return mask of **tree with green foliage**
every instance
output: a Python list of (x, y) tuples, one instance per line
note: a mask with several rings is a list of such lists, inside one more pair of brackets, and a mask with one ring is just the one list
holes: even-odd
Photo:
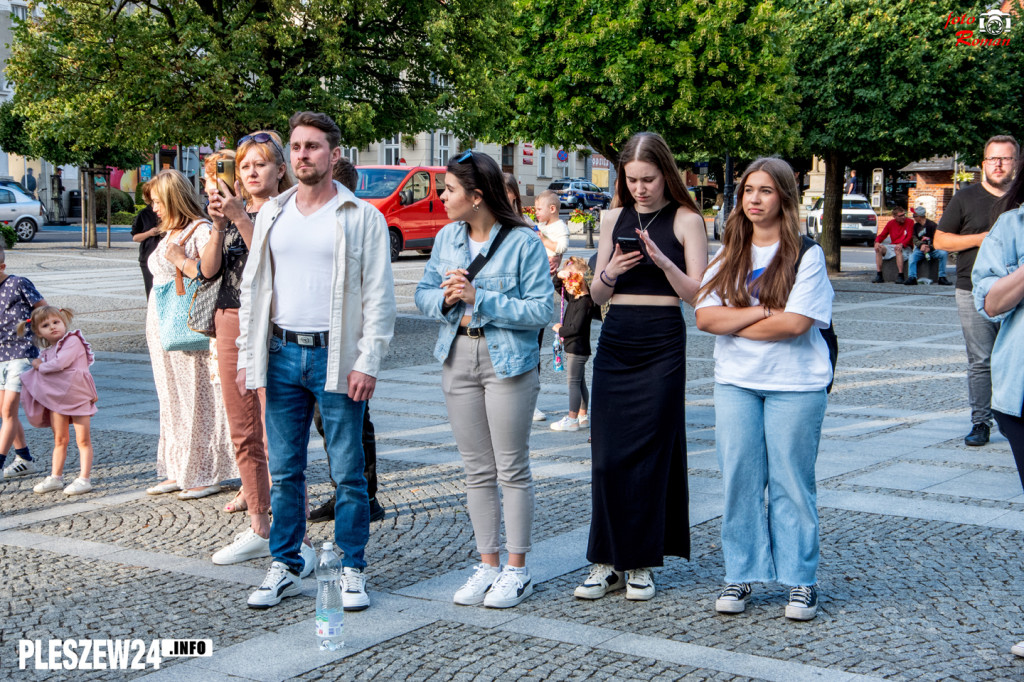
[(747, 157), (769, 152), (784, 153), (792, 150), (800, 132), (792, 122), (796, 107), (791, 36), (778, 28), (793, 16), (772, 0), (725, 0), (713, 3), (687, 0), (514, 0), (516, 18), (512, 28), (517, 45), (508, 87), (515, 92), (510, 120), (500, 122), (506, 135), (547, 144), (589, 145), (614, 162), (623, 143), (634, 133), (651, 130), (661, 133), (680, 159), (699, 160), (730, 154)]
[(507, 61), (509, 6), (498, 0), (374, 0), (157, 0), (98, 2), (91, 0), (63, 0), (46, 3), (42, 17), (16, 24), (6, 75), (17, 87), (17, 106), (31, 138), (50, 137), (77, 152), (108, 147), (147, 149), (160, 142), (201, 144), (224, 138), (231, 142), (246, 132), (262, 128), (286, 129), (288, 116), (301, 109), (328, 112), (341, 127), (345, 143), (360, 146), (383, 137), (441, 127), (464, 135), (489, 122), (500, 99), (498, 80), (491, 75)]
[[(1021, 108), (1024, 97), (1024, 77), (1021, 40), (999, 48), (958, 45), (955, 32), (964, 26), (946, 26), (950, 4), (928, 0), (847, 0), (843, 3), (824, 0), (792, 2), (797, 19), (787, 30), (796, 37), (798, 86), (802, 101), (799, 111), (805, 150), (823, 158), (826, 166), (822, 243), (830, 273), (840, 271), (841, 204), (845, 169), (848, 163), (867, 162), (876, 163), (954, 154), (978, 155), (985, 139), (999, 133), (1020, 134), (1024, 123)], [(955, 11), (975, 17), (989, 9), (984, 2), (974, 2)]]

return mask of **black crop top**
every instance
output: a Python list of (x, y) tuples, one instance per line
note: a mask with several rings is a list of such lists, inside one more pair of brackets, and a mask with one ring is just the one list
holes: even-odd
[[(619, 276), (614, 287), (614, 294), (663, 295), (678, 297), (678, 294), (670, 284), (664, 272), (647, 257), (645, 249), (645, 260)], [(670, 201), (655, 218), (652, 213), (640, 213), (639, 219), (645, 227), (651, 221), (647, 231), (648, 235), (665, 255), (685, 273), (684, 250), (675, 235), (673, 227), (678, 204)], [(635, 207), (623, 207), (613, 229), (613, 241), (619, 237), (637, 237), (636, 230), (640, 225)]]

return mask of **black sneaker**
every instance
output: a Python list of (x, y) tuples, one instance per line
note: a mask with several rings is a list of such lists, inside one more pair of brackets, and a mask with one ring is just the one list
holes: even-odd
[(884, 283), (884, 279), (881, 273), (879, 271), (871, 282), (872, 283)]
[(385, 510), (375, 497), (369, 499), (370, 517), (370, 522), (376, 522), (385, 518)]
[(335, 516), (335, 497), (332, 495), (324, 504), (310, 511), (308, 520), (312, 523), (319, 523), (334, 520)]
[(717, 598), (715, 605), (716, 612), (733, 614), (738, 613), (742, 613), (745, 609), (746, 600), (751, 596), (752, 590), (750, 584), (737, 584), (733, 583), (726, 586)]
[(915, 277), (908, 277), (904, 283), (904, 284), (909, 286), (912, 285), (917, 285), (918, 283), (917, 278)]
[(806, 621), (813, 619), (816, 615), (818, 600), (816, 590), (814, 586), (800, 586), (790, 589), (790, 599), (785, 610), (785, 616), (791, 620)]
[(967, 446), (982, 446), (988, 443), (990, 439), (990, 427), (984, 423), (975, 423), (970, 433), (965, 437), (964, 441)]
[(903, 274), (899, 272), (895, 281), (896, 284), (905, 284), (905, 279)]
[(948, 280), (948, 279), (944, 277), (939, 277), (936, 284), (946, 286), (951, 286), (952, 282)]

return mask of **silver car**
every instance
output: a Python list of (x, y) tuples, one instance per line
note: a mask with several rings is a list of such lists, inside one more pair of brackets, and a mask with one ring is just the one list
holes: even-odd
[(19, 186), (8, 184), (0, 185), (0, 220), (3, 224), (13, 226), (20, 242), (31, 242), (44, 222), (44, 212), (41, 202), (22, 192)]

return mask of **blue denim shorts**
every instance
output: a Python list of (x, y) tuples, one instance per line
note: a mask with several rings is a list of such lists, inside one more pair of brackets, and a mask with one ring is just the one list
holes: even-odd
[(31, 360), (26, 358), (19, 358), (0, 363), (0, 390), (17, 392), (21, 393), (21, 375), (25, 372), (32, 368)]

